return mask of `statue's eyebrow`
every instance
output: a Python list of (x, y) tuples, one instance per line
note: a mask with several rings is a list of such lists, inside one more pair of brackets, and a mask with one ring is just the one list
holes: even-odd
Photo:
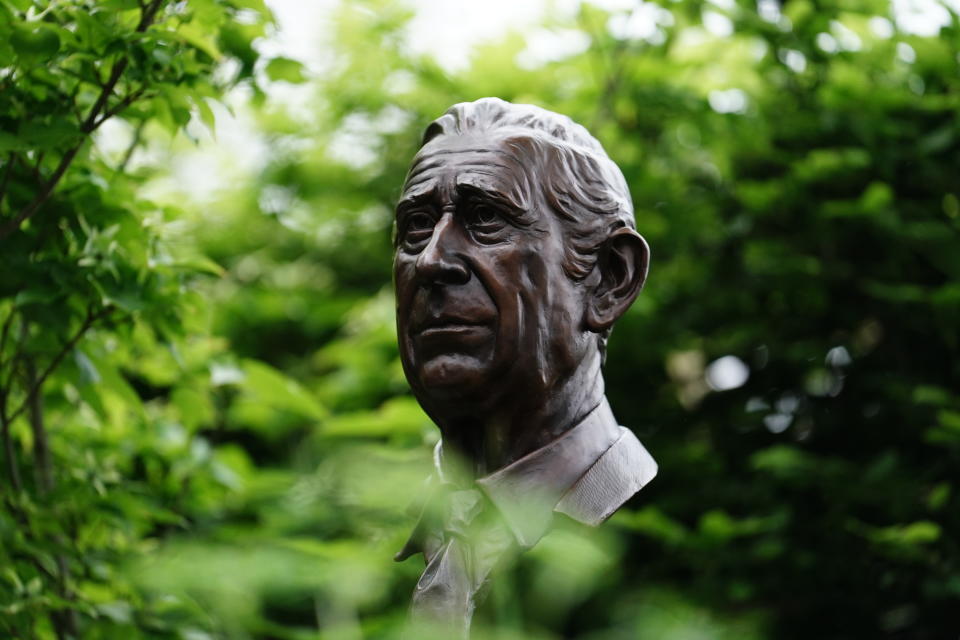
[(402, 197), (398, 202), (396, 206), (396, 211), (398, 215), (412, 209), (422, 207), (431, 204), (435, 197), (435, 189), (427, 189), (408, 194)]
[(456, 188), (458, 199), (463, 200), (479, 200), (490, 204), (502, 211), (509, 217), (511, 221), (521, 226), (527, 226), (535, 222), (530, 217), (530, 213), (527, 206), (517, 201), (509, 195), (497, 190), (490, 190), (466, 181), (462, 182), (457, 181)]
[(489, 190), (467, 182), (458, 182), (456, 185), (456, 191), (459, 199), (469, 199), (486, 201), (500, 208), (507, 209), (516, 214), (522, 214), (524, 211), (522, 207), (512, 201), (503, 194), (497, 191)]

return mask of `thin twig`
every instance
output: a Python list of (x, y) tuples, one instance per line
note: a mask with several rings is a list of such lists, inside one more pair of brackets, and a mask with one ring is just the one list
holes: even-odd
[(129, 59), (125, 57), (117, 61), (112, 68), (111, 73), (101, 92), (85, 120), (81, 125), (80, 129), (82, 133), (88, 134), (95, 130), (97, 125), (97, 121), (101, 112), (106, 105), (115, 87), (124, 71), (129, 63)]
[(8, 159), (4, 171), (2, 181), (0, 181), (0, 205), (5, 197), (8, 183), (12, 172), (12, 168), (17, 159), (17, 158), (14, 152), (10, 152), (8, 155)]
[(45, 203), (80, 149), (81, 143), (68, 150), (62, 157), (60, 162), (50, 178), (32, 202), (23, 208), (17, 216), (0, 228), (0, 241), (19, 228), (21, 224), (35, 213), (41, 205)]
[(119, 113), (133, 102), (142, 96), (145, 89), (141, 87), (141, 88), (127, 95), (113, 107), (106, 111), (94, 125), (93, 129), (97, 128), (104, 122)]
[[(77, 92), (74, 92), (70, 98), (70, 108), (75, 118), (78, 125), (83, 122), (83, 116), (81, 111), (78, 107), (76, 101), (76, 96)], [(79, 81), (77, 84), (78, 89), (81, 83)]]
[[(0, 227), (0, 241), (18, 229), (22, 223), (33, 215), (49, 198), (84, 143), (84, 139), (64, 153), (60, 162), (48, 181), (41, 189), (37, 196), (12, 219)], [(123, 57), (113, 64), (110, 75), (87, 117), (80, 127), (80, 131), (87, 136), (95, 130), (103, 122), (101, 116), (119, 80), (129, 63), (129, 58)], [(144, 32), (153, 21), (164, 0), (154, 0), (142, 10), (140, 22), (134, 32)]]
[(22, 485), (17, 464), (16, 455), (10, 435), (10, 427), (11, 421), (7, 416), (7, 402), (9, 393), (9, 389), (5, 387), (0, 389), (0, 437), (3, 441), (4, 459), (7, 467), (11, 485), (17, 494), (22, 490)]
[(42, 180), (42, 174), (40, 170), (45, 153), (41, 151), (37, 155), (35, 164), (31, 169), (34, 176), (38, 181)]
[[(78, 626), (76, 610), (70, 606), (61, 610), (51, 611), (51, 619), (58, 637), (63, 640), (71, 640), (78, 637), (77, 630)], [(66, 557), (62, 554), (57, 554), (56, 561), (59, 575), (57, 585), (60, 596), (68, 601), (74, 600), (74, 595), (69, 586), (70, 573)]]
[(4, 418), (0, 416), (0, 422), (3, 422), (0, 426), (0, 435), (2, 437), (4, 448), (4, 456), (5, 462), (8, 468), (8, 474), (10, 478), (11, 485), (17, 494), (22, 490), (22, 485), (20, 477), (15, 453), (10, 435), (10, 423)]
[[(53, 487), (53, 471), (48, 438), (43, 419), (43, 411), (42, 394), (34, 393), (29, 403), (29, 420), (33, 436), (33, 448), (37, 486), (41, 495), (47, 494)], [(29, 357), (25, 359), (24, 373), (27, 387), (33, 385), (37, 373), (34, 360)]]
[(143, 130), (147, 121), (141, 120), (135, 128), (131, 142), (126, 151), (121, 161), (116, 170), (119, 173), (124, 172), (132, 158), (135, 151), (141, 141)]
[(7, 339), (16, 311), (16, 307), (11, 307), (9, 315), (5, 319), (2, 328), (0, 331), (0, 368), (2, 368), (3, 356), (6, 346)]
[[(42, 394), (34, 393), (28, 407), (29, 420), (33, 436), (33, 447), (37, 489), (40, 496), (47, 496), (54, 487), (53, 463), (50, 452), (49, 439), (44, 423)], [(70, 606), (51, 612), (50, 617), (57, 637), (65, 640), (77, 637), (77, 622), (75, 610)], [(70, 586), (70, 568), (66, 556), (62, 553), (57, 553), (55, 557), (57, 572), (55, 579), (58, 595), (68, 602), (75, 598)], [(27, 382), (25, 386), (36, 386), (37, 374), (34, 361), (30, 358), (25, 358), (24, 374)], [(54, 538), (59, 546), (65, 546), (67, 542), (63, 535), (54, 534)], [(59, 510), (59, 504), (51, 505), (55, 516)]]
[[(14, 345), (13, 352), (7, 363), (9, 366), (9, 373), (6, 378), (5, 382), (0, 383), (0, 389), (5, 390), (8, 394), (12, 390), (12, 386), (16, 371), (16, 366), (20, 356), (24, 342), (23, 340), (17, 340)], [(2, 368), (0, 368), (0, 374), (2, 374)]]
[(106, 307), (95, 313), (89, 312), (82, 325), (70, 340), (64, 346), (47, 367), (35, 380), (22, 404), (8, 416), (8, 423), (16, 419), (27, 407), (46, 380), (63, 360), (73, 349), (86, 332), (92, 327), (95, 322), (113, 312), (113, 307)]

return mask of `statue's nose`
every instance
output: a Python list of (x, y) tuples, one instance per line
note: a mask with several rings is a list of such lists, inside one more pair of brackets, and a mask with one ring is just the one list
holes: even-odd
[(460, 240), (457, 225), (452, 213), (446, 212), (435, 225), (429, 242), (420, 254), (416, 263), (417, 272), (420, 277), (430, 283), (455, 284), (463, 284), (469, 280), (469, 271), (462, 258), (458, 256), (457, 251)]

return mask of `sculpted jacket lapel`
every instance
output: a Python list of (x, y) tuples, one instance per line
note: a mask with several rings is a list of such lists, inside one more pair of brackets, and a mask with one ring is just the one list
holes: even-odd
[(620, 435), (618, 426), (605, 399), (585, 419), (552, 442), (497, 471), (476, 480), (477, 484), (496, 506), (510, 527), (521, 547), (529, 548), (536, 544), (549, 528), (555, 506), (561, 499), (616, 441)]
[(531, 548), (548, 532), (555, 510), (590, 526), (599, 524), (656, 475), (657, 465), (631, 431), (617, 424), (605, 399), (586, 418), (552, 442), (501, 469), (476, 480), (473, 488), (456, 487), (444, 472), (442, 443), (438, 443), (434, 453), (435, 473), (430, 494), (412, 535), (395, 558), (398, 562), (422, 551), (428, 564), (414, 592), (412, 610), (415, 618), (437, 621), (466, 636), (478, 596), (498, 562), (514, 550)]

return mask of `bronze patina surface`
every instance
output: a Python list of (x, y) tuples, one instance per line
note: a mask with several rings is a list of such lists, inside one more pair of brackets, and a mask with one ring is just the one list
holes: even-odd
[(555, 512), (594, 526), (602, 522), (655, 475), (658, 467), (630, 430), (618, 425), (605, 398), (601, 367), (611, 327), (640, 293), (648, 271), (649, 249), (635, 227), (631, 199), (623, 176), (595, 138), (568, 118), (533, 106), (488, 98), (455, 105), (429, 126), (407, 176), (396, 211), (395, 277), (398, 337), (405, 374), (421, 406), (440, 429), (442, 438), (435, 452), (436, 473), (423, 515), (398, 560), (422, 551), (428, 564), (414, 592), (413, 617), (441, 622), (466, 635), (474, 607), (497, 564), (513, 554), (533, 546), (548, 530)]

